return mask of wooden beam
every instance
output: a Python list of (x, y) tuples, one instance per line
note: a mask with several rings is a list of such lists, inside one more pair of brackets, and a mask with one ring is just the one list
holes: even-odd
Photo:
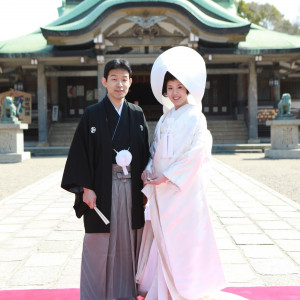
[[(46, 77), (96, 77), (97, 75), (97, 70), (88, 70), (86, 71), (46, 71), (45, 73)], [(249, 70), (247, 69), (236, 69), (233, 68), (229, 69), (207, 69), (207, 74), (212, 74), (210, 75), (219, 74), (248, 74)], [(153, 63), (152, 59), (147, 62), (148, 64), (152, 64)], [(134, 64), (134, 60), (129, 59), (132, 64)]]
[(96, 77), (97, 75), (97, 70), (88, 70), (86, 71), (49, 71), (45, 72), (46, 77)]
[(233, 69), (207, 69), (207, 74), (247, 74), (249, 73), (249, 69), (237, 69), (231, 68)]

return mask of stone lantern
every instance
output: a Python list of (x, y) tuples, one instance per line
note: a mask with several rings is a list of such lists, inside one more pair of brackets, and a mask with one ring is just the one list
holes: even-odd
[(31, 152), (24, 152), (24, 139), (23, 130), (28, 128), (28, 124), (22, 124), (18, 119), (16, 113), (16, 108), (13, 101), (13, 97), (5, 97), (3, 105), (3, 112), (0, 123), (0, 163), (11, 163), (20, 162), (27, 159), (31, 157)]
[(300, 120), (291, 115), (290, 108), (291, 110), (291, 97), (289, 93), (284, 93), (278, 105), (279, 111), (275, 119), (267, 121), (266, 124), (267, 126), (271, 126), (271, 148), (265, 150), (265, 157), (272, 158), (300, 158), (300, 150), (298, 145), (299, 135), (299, 130)]

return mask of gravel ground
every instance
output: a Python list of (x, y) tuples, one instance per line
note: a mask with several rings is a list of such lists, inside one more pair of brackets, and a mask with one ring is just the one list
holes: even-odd
[[(213, 157), (223, 162), (268, 186), (278, 192), (300, 203), (300, 186), (299, 182), (300, 176), (300, 159), (269, 159), (265, 158), (263, 153), (239, 153), (235, 154), (215, 154)], [(29, 160), (24, 161), (20, 163), (6, 164), (0, 164), (0, 200), (27, 186), (64, 167), (66, 159), (66, 157), (59, 157), (33, 157)]]
[(66, 157), (61, 157), (56, 156), (52, 157), (32, 157), (31, 159), (18, 163), (0, 163), (0, 200), (24, 188), (29, 185), (30, 185), (52, 173), (64, 167), (66, 161)]
[(276, 191), (299, 203), (300, 203), (300, 186), (299, 182), (300, 176), (300, 159), (273, 159), (265, 158), (263, 153), (237, 153), (235, 154), (217, 154), (213, 157), (221, 161), (245, 174), (266, 185)]

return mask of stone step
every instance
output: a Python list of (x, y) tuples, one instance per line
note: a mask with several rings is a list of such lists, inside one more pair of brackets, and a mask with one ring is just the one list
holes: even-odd
[(231, 127), (240, 127), (238, 126), (243, 127), (245, 125), (243, 121), (243, 123), (234, 123), (239, 121), (237, 121), (230, 123), (229, 123), (225, 121), (221, 121), (219, 122), (207, 122), (208, 126), (213, 127), (218, 127), (222, 126)]
[(216, 138), (224, 138), (222, 139), (238, 137), (244, 138), (243, 137), (248, 139), (248, 134), (246, 133), (237, 133), (237, 134), (229, 132), (231, 133), (228, 133), (222, 134), (219, 132), (211, 132), (212, 136)]
[(216, 144), (236, 144), (247, 143), (248, 139), (248, 130), (244, 121), (236, 120), (208, 120), (207, 124), (208, 128), (211, 132), (213, 139), (213, 143)]
[(209, 123), (207, 124), (208, 128), (242, 128), (245, 126), (242, 124), (211, 124)]
[(77, 127), (79, 122), (79, 119), (78, 122), (52, 122), (51, 126), (55, 128), (56, 127)]
[(71, 145), (72, 139), (72, 137), (68, 137), (68, 138), (61, 139), (59, 138), (55, 138), (51, 139), (51, 144), (49, 141), (49, 145), (53, 146), (66, 145)]
[(212, 127), (208, 126), (208, 129), (211, 131), (220, 131), (224, 132), (229, 131), (237, 131), (237, 132), (241, 131), (245, 131), (247, 132), (248, 130), (246, 126), (234, 127)]
[(63, 142), (59, 141), (61, 142), (55, 142), (51, 143), (51, 145), (49, 144), (50, 147), (69, 147), (71, 146), (71, 142)]
[[(237, 139), (225, 140), (217, 140), (213, 139), (213, 145), (231, 144), (236, 145), (234, 144), (238, 144), (237, 141)], [(247, 142), (247, 140), (239, 139), (239, 142), (246, 144)]]
[(77, 127), (78, 126), (51, 126), (51, 130), (56, 131), (75, 131)]
[(248, 139), (237, 138), (227, 139), (214, 139), (213, 137), (213, 144), (238, 144), (242, 143), (244, 144), (248, 142)]
[(57, 137), (61, 138), (73, 136), (75, 132), (56, 132), (52, 131), (51, 134), (48, 135), (51, 136), (53, 138)]
[(244, 136), (248, 135), (248, 131), (244, 130), (237, 130), (239, 131), (231, 130), (226, 131), (220, 130), (211, 130), (209, 129), (212, 134), (224, 135), (228, 136), (233, 135), (246, 135)]
[(58, 147), (63, 146), (70, 146), (75, 132), (78, 125), (78, 122), (62, 122), (60, 123), (52, 123), (49, 132), (48, 140), (50, 146)]

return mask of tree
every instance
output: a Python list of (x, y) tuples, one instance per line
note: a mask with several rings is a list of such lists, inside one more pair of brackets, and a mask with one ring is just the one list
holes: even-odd
[(298, 20), (292, 24), (289, 20), (285, 19), (283, 13), (282, 15), (275, 6), (269, 4), (265, 4), (261, 5), (255, 2), (247, 3), (243, 0), (236, 1), (238, 15), (248, 20), (248, 21), (261, 26), (268, 29), (273, 30), (280, 32), (297, 35), (300, 35), (300, 20)]

